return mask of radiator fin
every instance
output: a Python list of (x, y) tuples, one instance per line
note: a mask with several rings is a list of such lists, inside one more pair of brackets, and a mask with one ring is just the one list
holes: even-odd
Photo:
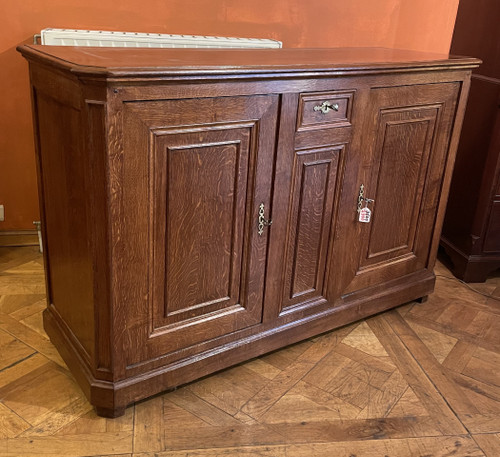
[(283, 44), (279, 41), (268, 39), (227, 37), (163, 34), (105, 31), (79, 30), (47, 28), (41, 31), (41, 44), (45, 45), (66, 46), (118, 47), (176, 48), (281, 48)]

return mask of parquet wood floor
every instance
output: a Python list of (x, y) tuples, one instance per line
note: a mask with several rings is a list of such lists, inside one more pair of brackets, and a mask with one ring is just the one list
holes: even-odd
[[(413, 303), (256, 359), (128, 408), (125, 416), (112, 420), (97, 417), (43, 331), (41, 313), (45, 306), (43, 265), (36, 248), (0, 248), (0, 456), (11, 457), (37, 456), (192, 457), (443, 457), (447, 456), (500, 457), (500, 300), (500, 275), (473, 286), (488, 296), (479, 295), (453, 279), (438, 277), (436, 291), (425, 304)], [(438, 264), (437, 274), (452, 276), (444, 266)]]

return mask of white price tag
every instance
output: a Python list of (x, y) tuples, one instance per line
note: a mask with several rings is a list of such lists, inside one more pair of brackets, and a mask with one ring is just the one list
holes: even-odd
[(365, 207), (366, 208), (362, 208), (359, 213), (359, 221), (365, 223), (369, 223), (371, 218), (371, 211), (369, 208)]

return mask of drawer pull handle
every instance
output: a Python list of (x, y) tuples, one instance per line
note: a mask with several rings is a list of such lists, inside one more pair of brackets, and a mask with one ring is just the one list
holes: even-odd
[(331, 110), (338, 111), (339, 109), (339, 105), (335, 103), (336, 104), (330, 104), (330, 103), (326, 101), (319, 105), (313, 107), (314, 111), (319, 111), (324, 114), (326, 114)]
[(262, 236), (264, 229), (265, 226), (269, 226), (273, 223), (272, 219), (267, 220), (264, 216), (265, 214), (265, 207), (264, 203), (261, 203), (259, 207), (258, 228), (258, 232), (259, 236)]

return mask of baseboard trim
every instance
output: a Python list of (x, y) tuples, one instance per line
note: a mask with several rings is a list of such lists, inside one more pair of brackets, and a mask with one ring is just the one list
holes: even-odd
[(125, 378), (113, 381), (95, 378), (76, 346), (74, 340), (70, 338), (50, 307), (43, 312), (45, 330), (85, 394), (96, 408), (98, 413), (106, 417), (117, 417), (123, 414), (127, 405), (196, 380), (202, 377), (270, 352), (350, 323), (430, 294), (434, 290), (435, 274), (422, 270), (403, 277), (356, 292), (341, 300), (334, 306), (300, 320), (292, 322), (243, 338), (155, 367), (147, 368), (151, 361), (145, 361), (139, 373), (133, 374), (129, 371)]
[(38, 239), (38, 234), (36, 230), (0, 230), (0, 247), (32, 246), (35, 246), (39, 244)]
[(493, 254), (485, 253), (481, 255), (468, 255), (447, 239), (441, 236), (440, 244), (446, 254), (449, 258), (452, 265), (450, 269), (457, 278), (466, 282), (485, 282), (490, 273), (500, 268), (500, 257), (497, 252)]

